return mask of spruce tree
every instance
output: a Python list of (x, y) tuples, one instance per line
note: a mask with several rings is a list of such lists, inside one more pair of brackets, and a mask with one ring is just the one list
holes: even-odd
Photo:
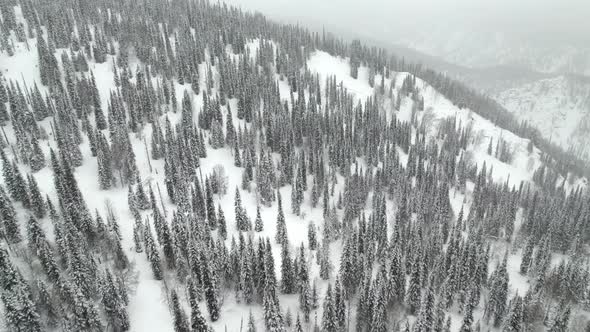
[(261, 220), (260, 206), (257, 206), (257, 210), (256, 215), (254, 231), (259, 232), (263, 231), (264, 227), (264, 225), (262, 219)]
[(279, 191), (278, 196), (278, 209), (275, 238), (276, 243), (281, 244), (283, 244), (287, 242), (287, 232), (285, 218), (283, 211), (281, 197)]
[(332, 292), (332, 286), (329, 282), (328, 286), (323, 304), (322, 329), (322, 331), (330, 332), (334, 332), (338, 331), (338, 324), (336, 314), (334, 299)]
[(39, 314), (35, 305), (32, 299), (32, 295), (29, 287), (22, 276), (10, 261), (8, 254), (4, 249), (0, 249), (0, 286), (2, 286), (2, 291), (0, 297), (4, 305), (4, 316), (7, 326), (10, 330), (17, 331), (38, 332), (42, 331)]
[(521, 297), (517, 293), (511, 301), (508, 313), (504, 319), (502, 327), (502, 332), (513, 332), (522, 331), (523, 325), (523, 302)]
[(227, 239), (227, 226), (225, 218), (221, 205), (218, 205), (218, 214), (217, 218), (219, 234), (223, 239)]
[(420, 332), (428, 332), (432, 329), (434, 322), (434, 300), (435, 302), (434, 294), (430, 286), (425, 290), (420, 307), (420, 311), (418, 315), (416, 324), (415, 331)]
[(17, 243), (21, 241), (22, 237), (21, 233), (16, 217), (16, 213), (9, 198), (5, 194), (3, 189), (0, 187), (2, 193), (0, 193), (0, 214), (4, 229), (4, 233), (6, 240), (10, 243)]
[(296, 332), (303, 332), (303, 330), (299, 315), (298, 313), (297, 316), (294, 329), (293, 331)]
[(247, 332), (255, 332), (257, 331), (254, 320), (254, 317), (251, 310), (250, 309), (249, 315), (247, 327)]
[(566, 307), (561, 310), (550, 329), (547, 331), (552, 332), (565, 332), (569, 330), (569, 323), (571, 312), (571, 308), (568, 304)]
[(420, 307), (421, 294), (420, 273), (420, 264), (413, 264), (412, 273), (411, 271), (408, 289), (406, 295), (406, 303), (409, 309), (410, 314), (416, 314)]
[(144, 241), (146, 250), (146, 254), (151, 266), (154, 278), (157, 280), (163, 280), (163, 275), (160, 257), (155, 241), (152, 234), (151, 228), (147, 222), (146, 222), (144, 226)]
[[(19, 170), (17, 165), (15, 161), (13, 161), (12, 166), (13, 181), (12, 183), (13, 189), (9, 189), (13, 196), (13, 199), (22, 203), (24, 207), (28, 209), (31, 205), (26, 183)], [(8, 185), (11, 186), (10, 182)]]
[(309, 249), (312, 250), (316, 250), (317, 248), (318, 243), (316, 229), (314, 224), (313, 221), (308, 224), (308, 241)]
[(531, 259), (533, 254), (534, 246), (535, 244), (532, 235), (528, 240), (526, 244), (522, 254), (522, 258), (520, 266), (520, 273), (523, 274), (527, 274), (529, 268), (531, 264)]
[(43, 218), (46, 214), (46, 207), (44, 199), (40, 192), (37, 182), (33, 175), (28, 175), (28, 185), (30, 194), (31, 204), (31, 208), (34, 214), (38, 218)]
[(295, 271), (293, 270), (293, 266), (289, 249), (288, 242), (284, 242), (282, 246), (281, 257), (281, 290), (283, 294), (291, 294), (295, 292)]
[(31, 152), (29, 158), (29, 164), (33, 172), (37, 172), (43, 168), (44, 168), (46, 164), (45, 157), (42, 151), (37, 138), (34, 134), (31, 140)]
[(490, 291), (489, 300), (487, 304), (486, 317), (487, 319), (492, 318), (494, 327), (498, 327), (505, 315), (507, 297), (508, 295), (508, 274), (506, 270), (506, 256), (504, 260), (493, 273), (490, 279)]
[(312, 300), (311, 296), (312, 296), (310, 287), (309, 282), (304, 282), (301, 288), (299, 298), (299, 307), (302, 313), (303, 313), (304, 320), (307, 324), (308, 323), (310, 318), (310, 313), (312, 309)]
[(339, 331), (346, 329), (346, 312), (345, 295), (343, 287), (342, 287), (339, 279), (336, 279), (335, 287), (334, 291), (335, 305), (335, 310), (337, 326)]
[(126, 304), (120, 290), (117, 286), (110, 271), (107, 271), (102, 289), (102, 302), (106, 312), (110, 325), (116, 330), (121, 331), (125, 331), (129, 330), (130, 326), (129, 318), (127, 313)]
[(205, 290), (205, 298), (211, 321), (215, 322), (219, 319), (220, 311), (219, 313), (220, 307), (219, 302), (217, 296), (216, 282), (216, 278), (211, 266), (208, 260), (204, 257), (202, 257), (203, 269), (203, 283)]
[(174, 332), (189, 332), (191, 331), (187, 317), (180, 305), (179, 299), (177, 294), (175, 290), (172, 290), (170, 295), (171, 303), (171, 308), (174, 320)]

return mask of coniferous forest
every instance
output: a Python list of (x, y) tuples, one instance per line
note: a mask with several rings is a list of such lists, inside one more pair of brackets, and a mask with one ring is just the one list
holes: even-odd
[(441, 332), (446, 331), (590, 331), (590, 272), (588, 262), (590, 235), (590, 197), (585, 186), (590, 169), (581, 158), (542, 139), (536, 129), (522, 123), (491, 99), (439, 73), (356, 40), (349, 42), (328, 33), (272, 22), (261, 15), (202, 0), (4, 0), (0, 2), (0, 161), (0, 331), (273, 331)]

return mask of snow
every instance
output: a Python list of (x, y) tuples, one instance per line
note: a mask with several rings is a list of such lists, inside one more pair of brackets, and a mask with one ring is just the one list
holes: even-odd
[(326, 79), (331, 76), (335, 76), (338, 85), (342, 84), (349, 92), (354, 94), (359, 99), (363, 100), (369, 97), (373, 94), (373, 88), (370, 87), (368, 83), (368, 69), (362, 66), (359, 68), (358, 79), (355, 79), (349, 75), (350, 71), (350, 66), (347, 59), (332, 56), (326, 52), (322, 51), (316, 51), (311, 54), (311, 58), (307, 61), (307, 65), (310, 71), (314, 72), (319, 74), (322, 87), (325, 88)]
[(590, 141), (590, 136), (587, 132), (590, 128), (590, 82), (575, 77), (562, 75), (554, 78), (544, 79), (521, 85), (500, 93), (495, 97), (504, 107), (520, 119), (525, 120), (540, 130), (546, 139), (566, 148), (572, 147), (579, 149), (583, 152), (589, 153), (587, 146)]
[[(435, 136), (440, 121), (450, 117), (456, 117), (464, 127), (471, 125), (473, 130), (474, 141), (468, 149), (473, 155), (473, 159), (477, 161), (479, 168), (483, 167), (484, 160), (488, 170), (493, 166), (493, 179), (498, 182), (508, 181), (510, 185), (518, 186), (521, 181), (528, 181), (532, 179), (532, 171), (541, 165), (539, 155), (540, 151), (536, 148), (531, 155), (526, 150), (529, 140), (520, 137), (495, 125), (490, 121), (467, 109), (460, 109), (429, 85), (417, 77), (416, 83), (424, 100), (425, 111), (419, 116), (422, 120), (427, 113), (432, 119), (428, 121), (427, 129), (431, 137)], [(315, 51), (306, 64), (312, 72), (318, 73), (323, 81), (331, 75), (359, 100), (364, 100), (373, 95), (373, 88), (369, 87), (367, 76), (368, 69), (364, 67), (359, 68), (359, 79), (354, 79), (349, 75), (350, 66), (347, 60), (339, 57), (335, 57), (323, 51)], [(514, 152), (514, 160), (508, 165), (487, 154), (487, 148), (491, 137), (495, 143), (501, 138), (506, 141)], [(397, 116), (401, 121), (410, 121), (413, 103), (410, 98), (404, 98)], [(385, 80), (386, 88), (393, 83), (397, 93), (408, 73), (395, 73), (389, 80)], [(379, 75), (375, 79), (376, 84), (380, 84), (381, 80)]]
[[(137, 282), (130, 296), (129, 309), (132, 331), (173, 331), (172, 317), (168, 308), (166, 287), (176, 287), (153, 279), (151, 268), (144, 253), (137, 254), (133, 249), (133, 219), (127, 206), (127, 188), (121, 187), (105, 191), (99, 189), (97, 178), (97, 162), (91, 155), (88, 142), (85, 137), (81, 148), (85, 163), (74, 171), (81, 190), (91, 212), (97, 209), (104, 216), (105, 204), (111, 204), (117, 216), (123, 238), (123, 246), (137, 273)], [(459, 109), (422, 80), (416, 79), (425, 103), (425, 111), (420, 114), (420, 120), (427, 114), (433, 115), (428, 127), (428, 134), (434, 136), (439, 122), (449, 117), (457, 117), (465, 127), (469, 122), (474, 130), (474, 137), (484, 137), (473, 140), (468, 149), (481, 168), (484, 160), (488, 168), (494, 167), (494, 180), (503, 182), (509, 179), (511, 185), (515, 185), (531, 179), (533, 169), (540, 165), (538, 149), (529, 155), (526, 149), (528, 141), (499, 128), (489, 121), (466, 109)], [(331, 74), (360, 102), (374, 95), (374, 89), (368, 85), (368, 68), (360, 66), (358, 80), (349, 76), (350, 68), (347, 59), (334, 57), (325, 52), (317, 51), (312, 54), (306, 65), (311, 71), (319, 74), (322, 85)], [(241, 170), (233, 165), (232, 150), (225, 148), (216, 150), (208, 147), (208, 157), (201, 160), (201, 171), (204, 176), (210, 173), (217, 164), (224, 165), (228, 181), (228, 194), (216, 198), (216, 204), (220, 204), (225, 214), (229, 237), (226, 244), (231, 243), (231, 234), (235, 234), (234, 190), (241, 184)], [(311, 208), (309, 193), (305, 194), (300, 217), (290, 213), (290, 185), (280, 189), (292, 256), (302, 242), (307, 248), (307, 230), (310, 222), (320, 225), (323, 218), (321, 208)], [(25, 82), (29, 87), (35, 82), (40, 83), (38, 67), (30, 64), (38, 62), (33, 40), (28, 40), (32, 50), (28, 51), (21, 44), (17, 45), (17, 55), (11, 58), (0, 54), (0, 69), (6, 78)], [(239, 331), (241, 326), (246, 326), (250, 309), (254, 313), (259, 330), (263, 330), (262, 309), (259, 305), (248, 306), (236, 302), (232, 292), (226, 292), (221, 310), (221, 320), (211, 324), (216, 331)], [(145, 181), (155, 185), (164, 183), (164, 160), (151, 160), (151, 172), (144, 142), (149, 142), (151, 137), (151, 127), (147, 126), (139, 136), (132, 135), (131, 139), (141, 177)], [(115, 89), (112, 72), (112, 60), (110, 56), (104, 64), (90, 63), (101, 95), (104, 112), (111, 90)], [(501, 137), (509, 143), (515, 152), (515, 159), (509, 164), (503, 163), (486, 153), (488, 141), (491, 136), (495, 141)], [(261, 207), (261, 216), (265, 223), (263, 232), (252, 235), (271, 238), (274, 244), (277, 202), (268, 207)], [(56, 198), (51, 168), (47, 167), (34, 175), (42, 192)], [(526, 288), (526, 279), (518, 274), (519, 255), (511, 255), (509, 262), (510, 283), (520, 292)], [(248, 215), (255, 220), (257, 201), (254, 192), (241, 191), (242, 203)], [(338, 270), (342, 242), (336, 241), (331, 244), (331, 256), (334, 272)], [(280, 295), (283, 312), (289, 306), (294, 314), (297, 307), (297, 295)], [(410, 120), (412, 101), (405, 97), (398, 115), (400, 119)], [(463, 204), (470, 200), (457, 192), (452, 201), (453, 210), (457, 213)], [(385, 85), (394, 84), (398, 91), (406, 73), (396, 73)], [(285, 80), (279, 80), (281, 99), (289, 100), (289, 86)], [(280, 278), (280, 248), (275, 245), (273, 249), (277, 277)], [(197, 95), (192, 94), (194, 113), (201, 109), (203, 93)], [(180, 101), (185, 90), (192, 92), (190, 85), (175, 84), (177, 96)], [(41, 124), (50, 136), (50, 145), (55, 147), (48, 119)], [(322, 299), (328, 282), (318, 280), (318, 291)], [(258, 40), (253, 40), (246, 45), (252, 56), (258, 46)], [(180, 113), (167, 113), (173, 125), (179, 121)], [(204, 84), (206, 65), (201, 63), (201, 88)], [(335, 198), (342, 189), (343, 178), (339, 177)], [(310, 273), (316, 277), (319, 273), (317, 265), (313, 264)], [(234, 115), (234, 126), (246, 125)], [(232, 109), (236, 109), (237, 100), (231, 99), (229, 103)], [(49, 220), (43, 220), (44, 229), (51, 229)], [(167, 201), (165, 209), (170, 212), (175, 207)], [(7, 136), (12, 137), (12, 127), (6, 126)], [(43, 145), (44, 152), (48, 157), (49, 145)], [(30, 172), (26, 166), (21, 166), (22, 172)], [(205, 307), (201, 303), (201, 311), (207, 316)], [(222, 107), (223, 114), (227, 113), (227, 107)], [(131, 63), (137, 63), (136, 59), (130, 58)], [(376, 84), (380, 84), (380, 79), (375, 78)], [(184, 298), (183, 291), (178, 292)]]

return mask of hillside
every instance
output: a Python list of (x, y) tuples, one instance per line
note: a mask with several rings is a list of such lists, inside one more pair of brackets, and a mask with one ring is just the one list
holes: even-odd
[(590, 236), (590, 213), (584, 179), (555, 168), (556, 162), (532, 142), (499, 126), (496, 119), (486, 119), (475, 109), (460, 106), (425, 80), (405, 70), (408, 66), (385, 53), (310, 34), (307, 30), (266, 21), (264, 17), (205, 2), (107, 1), (94, 2), (34, 1), (1, 4), (3, 40), (0, 50), (0, 107), (2, 176), (0, 180), (0, 331), (329, 331), (469, 331), (473, 329), (538, 329), (545, 325), (563, 331), (586, 324), (586, 303), (590, 302), (586, 249)]
[(507, 109), (520, 119), (525, 120), (538, 128), (545, 137), (558, 144), (588, 154), (587, 146), (590, 141), (590, 82), (586, 79), (573, 76), (560, 76), (554, 78), (544, 79), (521, 85), (497, 94), (496, 99)]

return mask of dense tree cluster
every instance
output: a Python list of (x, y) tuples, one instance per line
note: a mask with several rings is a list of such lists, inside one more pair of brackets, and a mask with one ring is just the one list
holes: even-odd
[[(249, 316), (246, 329), (255, 332), (258, 317), (268, 331), (306, 330), (312, 323), (318, 331), (450, 331), (451, 314), (461, 313), (461, 332), (493, 327), (508, 331), (523, 331), (545, 325), (552, 331), (567, 331), (573, 308), (587, 308), (590, 302), (590, 277), (584, 249), (590, 240), (590, 202), (584, 190), (567, 185), (568, 172), (585, 173), (580, 161), (541, 140), (534, 130), (519, 124), (496, 103), (441, 75), (355, 41), (349, 44), (332, 36), (267, 21), (264, 17), (206, 1), (72, 1), (10, 0), (1, 3), (0, 49), (7, 56), (15, 56), (15, 43), (36, 43), (41, 87), (0, 77), (0, 125), (11, 129), (13, 136), (0, 138), (3, 184), (0, 188), (0, 295), (8, 328), (18, 331), (57, 329), (81, 331), (130, 330), (128, 291), (134, 270), (118, 224), (132, 224), (134, 253), (147, 258), (153, 279), (162, 281), (176, 331), (208, 331), (223, 318), (224, 298), (232, 293), (239, 303), (263, 305), (262, 317)], [(469, 148), (476, 139), (470, 127), (453, 117), (439, 121), (433, 133), (423, 120), (425, 101), (420, 78), (458, 105), (483, 115), (501, 127), (530, 138), (544, 151), (543, 165), (534, 172), (533, 181), (516, 186), (492, 181), (493, 167), (470, 159)], [(317, 49), (350, 59), (350, 76), (358, 79), (360, 66), (367, 67), (374, 94), (361, 102), (333, 76), (321, 78), (306, 67), (307, 58)], [(99, 190), (127, 191), (129, 220), (120, 220), (109, 203), (103, 211), (90, 211), (75, 170), (93, 160)], [(289, 226), (314, 208), (321, 209), (321, 219), (308, 222), (306, 241), (293, 244)], [(228, 189), (225, 168), (241, 171), (241, 184), (235, 184), (233, 219), (227, 218), (221, 202)], [(163, 183), (142, 177), (135, 153), (146, 153), (151, 173), (153, 160), (163, 164)], [(529, 289), (511, 293), (510, 260), (520, 259), (507, 250), (522, 251), (518, 272), (530, 281)], [(515, 153), (508, 142), (489, 140), (488, 157), (510, 164)], [(233, 155), (233, 165), (221, 165), (207, 175), (201, 163), (219, 148)], [(112, 70), (113, 89), (108, 91), (105, 105), (94, 69), (98, 64)], [(50, 168), (53, 175), (54, 198), (40, 191), (37, 175)], [(297, 294), (298, 308), (283, 308), (282, 294)], [(399, 120), (400, 105), (412, 102), (411, 121)], [(453, 203), (458, 194), (465, 199), (457, 214)], [(249, 215), (249, 204), (254, 196), (257, 215)], [(271, 210), (276, 219), (263, 218), (261, 209)], [(334, 262), (335, 247), (341, 248), (338, 262)], [(565, 259), (552, 265), (557, 252)]]

